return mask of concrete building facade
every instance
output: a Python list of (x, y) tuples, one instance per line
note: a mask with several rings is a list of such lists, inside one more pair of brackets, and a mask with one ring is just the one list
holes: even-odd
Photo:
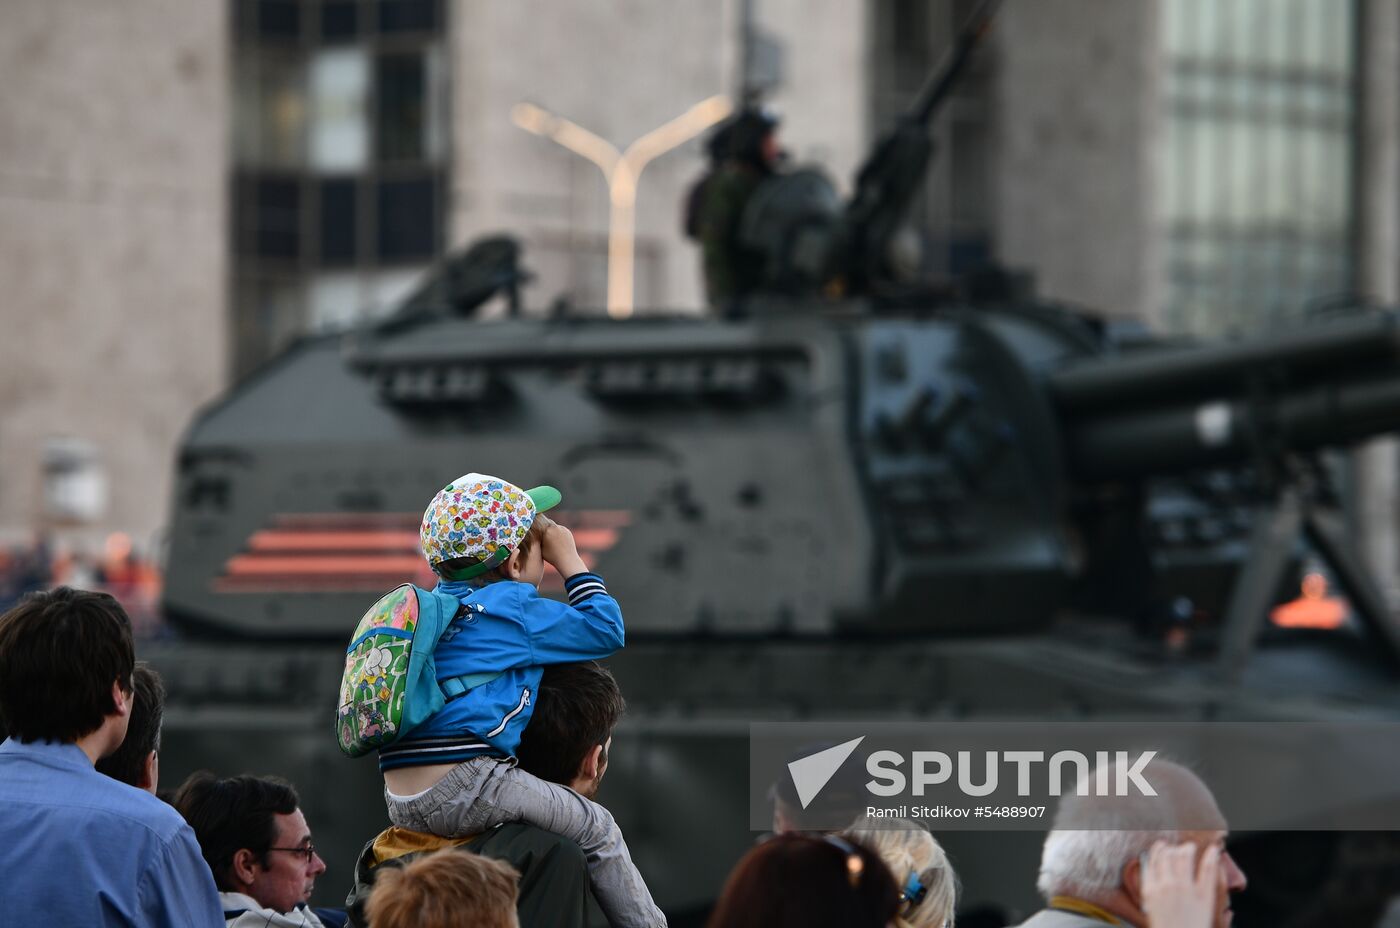
[(223, 10), (214, 4), (143, 0), (116, 5), (90, 0), (68, 3), (25, 0), (7, 4), (0, 43), (0, 235), (0, 521), (0, 544), (40, 529), (90, 546), (112, 531), (127, 531), (140, 548), (154, 545), (165, 519), (176, 442), (194, 409), (226, 385), (226, 277), (227, 49)]
[(995, 26), (992, 159), (993, 254), (1005, 266), (1033, 271), (1040, 294), (1116, 317), (1152, 320), (1160, 304), (1162, 279), (1157, 194), (1161, 132), (1162, 56), (1155, 51), (1159, 46), (1160, 5), (1154, 0), (1124, 4), (1094, 0), (1070, 0), (1053, 4), (1007, 3)]
[[(90, 541), (120, 529), (149, 546), (166, 518), (175, 441), (194, 410), (299, 332), (342, 327), (381, 312), (434, 260), (481, 235), (504, 231), (521, 237), (535, 282), (526, 293), (527, 312), (563, 301), (584, 312), (601, 310), (606, 284), (607, 188), (595, 165), (511, 123), (511, 107), (528, 100), (623, 146), (708, 96), (737, 91), (747, 23), (781, 46), (782, 80), (766, 99), (783, 117), (781, 136), (794, 164), (820, 164), (844, 191), (872, 141), (909, 101), (973, 5), (967, 0), (692, 0), (563, 5), (534, 0), (281, 0), (196, 3), (15, 0), (0, 40), (0, 276), (7, 337), (0, 344), (0, 540), (48, 528)], [(1359, 123), (1354, 77), (1377, 58), (1375, 32), (1357, 57), (1344, 40), (1378, 0), (1337, 8), (1324, 0), (1284, 0), (1290, 16), (1275, 16), (1268, 0), (1004, 1), (988, 44), (933, 129), (939, 149), (915, 218), (929, 273), (952, 273), (992, 262), (1034, 273), (1041, 295), (1123, 318), (1179, 327), (1182, 285), (1230, 302), (1270, 278), (1293, 282), (1321, 267), (1308, 299), (1346, 282), (1360, 241), (1394, 220), (1360, 209), (1350, 162), (1370, 151), (1367, 179), (1395, 160), (1396, 126)], [(680, 202), (705, 165), (700, 137), (658, 158), (644, 170), (637, 195), (637, 311), (698, 311), (703, 304), (696, 249), (680, 232)], [(375, 224), (395, 206), (377, 184), (399, 183), (405, 166), (374, 147), (389, 78), (406, 126), (423, 140), (415, 170), (432, 180), (434, 224), (410, 259), (357, 264), (375, 245)], [(355, 186), (361, 228), (336, 264), (324, 261), (336, 220), (324, 204)], [(1283, 177), (1281, 195), (1252, 180), (1235, 203), (1231, 182), (1253, 159), (1260, 178)], [(302, 191), (263, 217), (246, 213), (264, 191)], [(1186, 151), (1225, 168), (1175, 181)], [(265, 232), (274, 252), (299, 235), (298, 255), (248, 258)], [(1388, 282), (1395, 268), (1373, 247), (1364, 280)], [(270, 17), (275, 47), (253, 48), (260, 17)], [(1290, 107), (1290, 88), (1324, 100), (1315, 111)], [(421, 52), (422, 65), (407, 86), (399, 64)], [(1312, 198), (1299, 207), (1278, 199), (1294, 188)], [(1273, 153), (1297, 144), (1312, 154), (1292, 160)]]

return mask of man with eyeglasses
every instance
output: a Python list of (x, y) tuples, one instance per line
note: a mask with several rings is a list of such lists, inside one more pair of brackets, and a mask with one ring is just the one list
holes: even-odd
[(204, 771), (193, 774), (176, 792), (172, 803), (191, 825), (219, 891), (227, 928), (323, 928), (328, 924), (307, 905), (317, 878), (327, 867), (317, 854), (294, 787), (274, 777), (239, 776), (220, 780)]
[(134, 654), (129, 619), (120, 604), (109, 595), (63, 588), (33, 594), (0, 618), (0, 713), (10, 737), (0, 745), (0, 909), (0, 923), (18, 925), (147, 926), (151, 928), (221, 925), (216, 889), (188, 824), (152, 794), (99, 773), (93, 765), (116, 751), (127, 735), (133, 702)]

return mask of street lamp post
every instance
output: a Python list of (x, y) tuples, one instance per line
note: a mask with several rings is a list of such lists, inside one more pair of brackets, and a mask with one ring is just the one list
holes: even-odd
[(568, 120), (553, 114), (531, 103), (521, 103), (512, 108), (512, 120), (520, 128), (551, 140), (595, 164), (602, 172), (609, 189), (610, 211), (608, 258), (607, 311), (613, 318), (627, 318), (633, 313), (634, 293), (635, 209), (638, 183), (643, 169), (650, 161), (683, 143), (728, 116), (732, 108), (726, 96), (714, 96), (694, 105), (683, 114), (640, 137), (621, 152), (608, 141)]

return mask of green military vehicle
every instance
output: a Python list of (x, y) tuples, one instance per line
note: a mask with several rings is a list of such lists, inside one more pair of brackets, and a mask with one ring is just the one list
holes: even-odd
[[(342, 757), (332, 729), (344, 647), (363, 610), (400, 581), (432, 584), (416, 545), (420, 512), (441, 484), (469, 470), (562, 489), (561, 517), (625, 609), (628, 647), (609, 661), (630, 703), (603, 792), (658, 900), (679, 925), (699, 918), (749, 844), (748, 729), (753, 721), (823, 719), (1274, 719), (1397, 718), (1400, 630), (1341, 531), (1331, 450), (1400, 427), (1400, 316), (1364, 310), (1259, 339), (1200, 345), (1159, 339), (1033, 299), (1016, 287), (900, 285), (885, 270), (884, 254), (930, 157), (926, 123), (973, 41), (967, 36), (954, 59), (862, 170), (850, 205), (811, 171), (779, 176), (749, 204), (743, 243), (764, 256), (767, 282), (732, 318), (525, 316), (479, 321), (478, 306), (522, 281), (513, 243), (493, 239), (444, 264), (387, 322), (344, 335), (303, 339), (197, 416), (180, 446), (163, 611), (179, 637), (146, 647), (170, 688), (163, 766), (171, 780), (195, 769), (281, 773), (298, 786), (329, 871), (319, 882), (318, 903), (342, 899), (359, 846), (386, 824), (375, 762)], [(1254, 888), (1237, 906), (1241, 924), (1281, 924), (1319, 898), (1335, 924), (1356, 924), (1396, 861), (1391, 842), (1357, 835), (1295, 834), (1239, 841)], [(967, 900), (1033, 908), (1037, 834), (946, 834)], [(1303, 550), (1323, 565), (1350, 602), (1347, 620), (1333, 630), (1278, 628), (1267, 616), (1295, 590)]]

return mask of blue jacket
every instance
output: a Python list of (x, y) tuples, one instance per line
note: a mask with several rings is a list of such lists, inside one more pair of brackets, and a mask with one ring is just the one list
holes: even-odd
[(150, 794), (97, 772), (88, 758), (76, 744), (37, 741), (23, 744), (12, 738), (0, 744), (0, 865), (6, 878), (0, 882), (0, 924), (20, 926), (142, 926), (152, 928), (222, 928), (225, 924), (213, 876), (190, 827), (172, 807)]
[(597, 574), (581, 573), (566, 579), (569, 604), (541, 597), (533, 585), (512, 581), (498, 581), (477, 587), (465, 582), (441, 581), (433, 592), (453, 595), (463, 607), (449, 624), (434, 650), (435, 674), (439, 681), (470, 674), (503, 672), (501, 676), (449, 701), (437, 712), (380, 752), (380, 769), (457, 762), (482, 754), (513, 756), (530, 718), (544, 665), (603, 658), (624, 646), (624, 629), (620, 608)]

